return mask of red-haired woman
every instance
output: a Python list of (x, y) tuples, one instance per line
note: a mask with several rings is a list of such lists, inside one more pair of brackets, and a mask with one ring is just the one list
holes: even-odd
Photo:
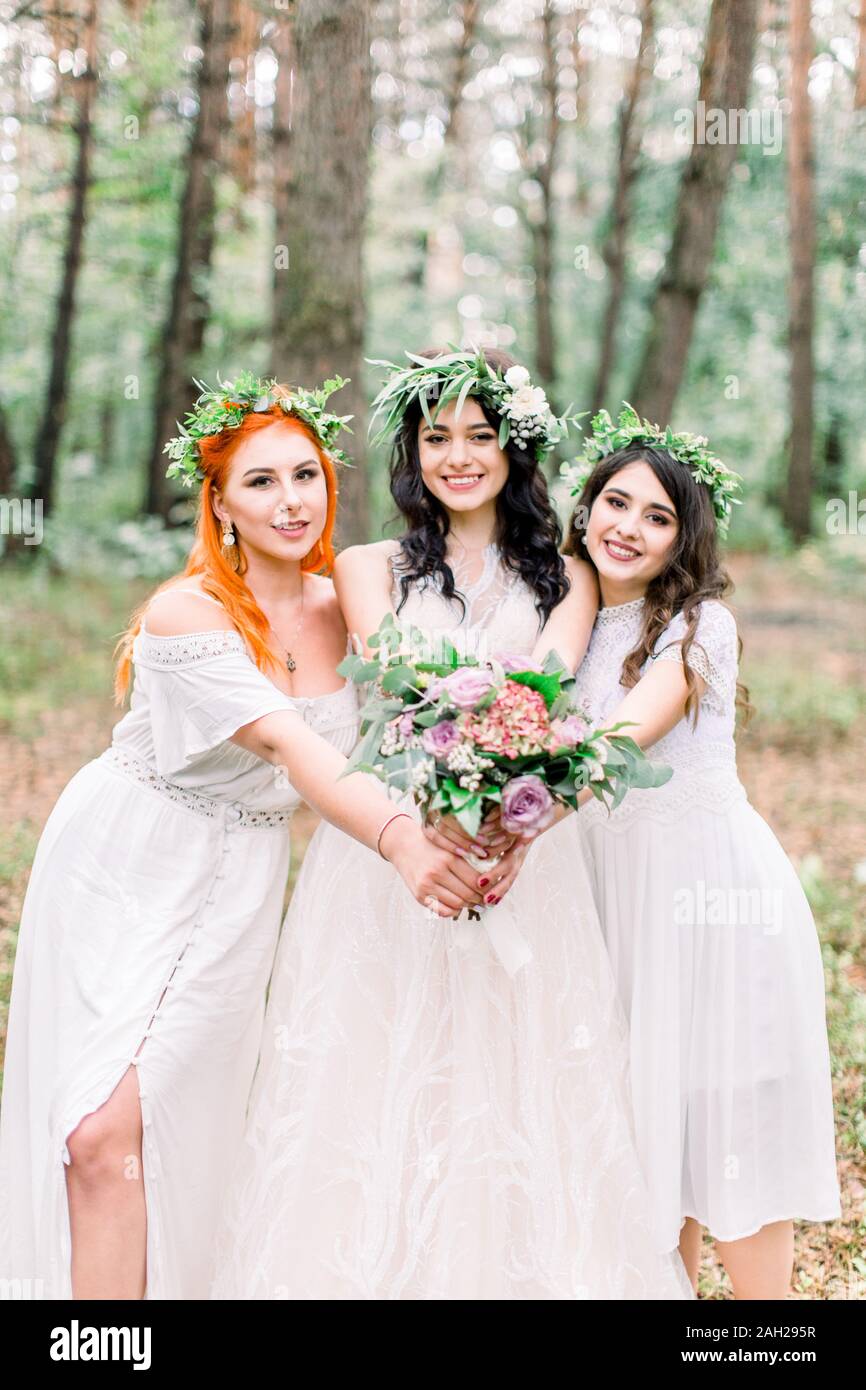
[(63, 791), (40, 840), (23, 909), (11, 1004), (0, 1148), (0, 1278), (26, 1281), (44, 1298), (191, 1298), (207, 1296), (212, 1233), (226, 1174), (239, 1139), (259, 1045), (265, 994), (277, 940), (289, 859), (288, 820), (300, 800), (391, 861), (415, 897), (446, 917), (481, 899), (476, 874), (461, 858), (442, 852), (363, 775), (339, 780), (357, 732), (356, 696), (334, 671), (346, 651), (346, 631), (328, 578), (337, 486), (323, 411), (303, 408), (316, 396), (246, 379), (249, 389), (205, 393), (174, 456), (203, 484), (195, 544), (184, 573), (162, 586), (137, 614), (121, 646), (117, 686), (121, 698), (135, 669), (131, 709), (114, 729), (111, 749), (81, 769)]

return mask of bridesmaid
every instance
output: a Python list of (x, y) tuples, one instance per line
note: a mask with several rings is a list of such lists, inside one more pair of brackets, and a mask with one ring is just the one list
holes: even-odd
[(595, 722), (633, 721), (628, 733), (675, 772), (667, 786), (631, 792), (612, 815), (593, 801), (572, 822), (574, 836), (589, 853), (594, 894), (631, 1032), (631, 1082), (638, 1144), (650, 1188), (657, 1237), (663, 1249), (678, 1246), (696, 1285), (703, 1225), (714, 1238), (738, 1299), (784, 1299), (790, 1287), (794, 1218), (822, 1222), (840, 1216), (821, 952), (807, 898), (778, 840), (750, 803), (737, 774), (734, 743), (735, 705), (747, 699), (738, 682), (738, 641), (734, 616), (722, 600), (731, 587), (719, 557), (718, 534), (726, 529), (738, 478), (708, 451), (706, 439), (667, 433), (640, 421), (629, 407), (615, 426), (605, 411), (595, 418), (567, 548), (586, 557), (597, 571), (603, 601), (586, 656), (577, 674), (577, 688)]
[(182, 437), (171, 444), (172, 473), (202, 484), (195, 544), (187, 567), (140, 610), (123, 642), (117, 682), (121, 696), (135, 670), (131, 709), (115, 728), (110, 749), (78, 771), (59, 798), (39, 843), (23, 908), (12, 994), (0, 1141), (0, 1279), (37, 1281), (44, 1298), (193, 1299), (207, 1294), (216, 1211), (240, 1134), (259, 1044), (265, 993), (277, 939), (289, 858), (289, 819), (302, 797), (366, 848), (390, 860), (419, 904), (435, 898), (442, 917), (478, 900), (477, 875), (465, 862), (430, 845), (420, 829), (361, 775), (339, 781), (358, 727), (355, 695), (334, 673), (346, 650), (346, 633), (330, 582), (317, 573), (331, 567), (339, 419), (324, 409), (327, 392), (296, 392), (243, 375), (235, 385), (202, 395)]

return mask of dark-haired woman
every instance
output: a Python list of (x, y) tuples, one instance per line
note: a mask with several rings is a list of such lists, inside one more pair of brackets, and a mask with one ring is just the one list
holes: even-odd
[[(247, 1135), (227, 1204), (213, 1297), (233, 1299), (508, 1300), (690, 1297), (680, 1258), (657, 1253), (649, 1236), (646, 1194), (630, 1128), (624, 1023), (580, 856), (565, 857), (555, 831), (533, 849), (506, 900), (493, 887), (484, 921), (442, 925), (419, 910), (394, 878), (355, 852), (351, 841), (322, 827), (311, 843), (293, 896), (271, 985), (263, 1048), (248, 1115)], [(525, 447), (539, 401), (504, 388), (511, 359), (430, 353), (435, 381), (409, 371), (393, 456), (392, 491), (407, 524), (402, 540), (352, 549), (338, 559), (337, 588), (349, 630), (366, 639), (389, 611), (429, 634), (444, 633), (468, 653), (532, 653), (543, 630), (559, 628), (576, 647), (589, 634), (597, 600), (590, 567), (558, 555), (559, 530), (536, 455)], [(521, 426), (501, 448), (500, 429), (507, 409)], [(457, 401), (455, 382), (478, 387)], [(422, 411), (419, 391), (428, 391), (429, 421)]]
[(652, 1198), (655, 1231), (662, 1249), (678, 1245), (696, 1283), (703, 1225), (715, 1239), (738, 1298), (784, 1298), (790, 1285), (794, 1219), (829, 1220), (840, 1215), (821, 953), (812, 915), (796, 874), (771, 830), (750, 803), (736, 772), (734, 737), (739, 645), (734, 617), (722, 600), (731, 584), (720, 563), (717, 531), (729, 515), (733, 476), (691, 436), (640, 438), (641, 424), (627, 411), (624, 422), (635, 437), (629, 447), (610, 450), (611, 421), (596, 419), (593, 469), (581, 492), (567, 548), (588, 558), (598, 575), (603, 603), (577, 680), (579, 692), (595, 721), (634, 721), (628, 732), (675, 772), (668, 785), (648, 791), (632, 790), (612, 816), (594, 802), (569, 819), (575, 839), (589, 851), (594, 895), (630, 1027), (632, 1088), (637, 1139)]

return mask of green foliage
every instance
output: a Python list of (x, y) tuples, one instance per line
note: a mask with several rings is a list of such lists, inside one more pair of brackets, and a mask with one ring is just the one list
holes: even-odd
[(599, 412), (591, 420), (591, 437), (586, 439), (583, 452), (574, 464), (562, 464), (560, 472), (570, 480), (573, 495), (580, 495), (596, 465), (615, 451), (640, 444), (665, 450), (689, 468), (695, 481), (705, 483), (710, 489), (719, 532), (725, 536), (729, 526), (733, 505), (739, 505), (741, 500), (734, 495), (743, 480), (708, 449), (708, 438), (685, 432), (674, 432), (670, 426), (663, 429), (638, 416), (637, 412), (626, 402), (615, 423), (606, 409)]
[(558, 418), (553, 415), (544, 392), (531, 386), (528, 372), (522, 366), (515, 366), (502, 373), (488, 362), (482, 349), (462, 351), (449, 343), (450, 351), (434, 358), (419, 355), (407, 350), (405, 354), (414, 365), (406, 368), (385, 360), (371, 359), (369, 364), (384, 368), (388, 375), (372, 406), (372, 425), (382, 420), (375, 442), (381, 443), (389, 439), (414, 401), (419, 403), (428, 427), (432, 428), (440, 410), (451, 401), (455, 401), (455, 412), (458, 416), (467, 398), (475, 398), (501, 418), (498, 442), (503, 449), (512, 435), (520, 448), (533, 447), (536, 459), (542, 462), (580, 417), (566, 412)]
[(263, 413), (277, 407), (287, 415), (295, 415), (312, 429), (323, 448), (336, 460), (350, 467), (350, 460), (335, 443), (341, 432), (349, 428), (350, 416), (339, 416), (326, 409), (328, 398), (349, 382), (338, 376), (328, 380), (319, 388), (294, 388), (288, 397), (278, 390), (277, 379), (264, 380), (245, 370), (238, 374), (234, 381), (220, 382), (218, 390), (214, 390), (201, 381), (194, 380), (201, 393), (180, 428), (180, 434), (167, 442), (163, 448), (171, 460), (166, 477), (180, 479), (187, 488), (205, 478), (200, 466), (199, 441), (238, 427), (248, 413)]

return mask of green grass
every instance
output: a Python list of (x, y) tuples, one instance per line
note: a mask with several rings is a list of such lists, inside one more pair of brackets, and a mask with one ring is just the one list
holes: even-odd
[(836, 681), (819, 670), (784, 664), (763, 663), (753, 657), (746, 665), (744, 676), (756, 712), (749, 727), (752, 734), (766, 742), (795, 743), (799, 746), (809, 748), (829, 742), (842, 742), (849, 736), (858, 721), (866, 718), (866, 689), (858, 685)]
[(42, 569), (30, 571), (4, 567), (0, 616), (4, 638), (0, 648), (0, 731), (28, 740), (39, 730), (42, 716), (91, 698), (108, 697), (111, 688), (113, 647), (118, 634), (124, 629), (130, 613), (149, 586), (124, 580), (110, 584), (52, 576)]

